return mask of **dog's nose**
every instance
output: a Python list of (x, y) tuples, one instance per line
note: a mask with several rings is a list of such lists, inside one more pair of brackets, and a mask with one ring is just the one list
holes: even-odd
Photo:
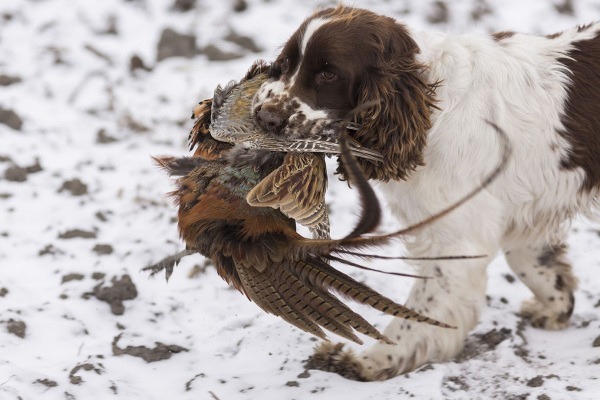
[(272, 133), (278, 133), (282, 127), (283, 121), (282, 116), (272, 111), (261, 109), (256, 115), (258, 124), (264, 129)]

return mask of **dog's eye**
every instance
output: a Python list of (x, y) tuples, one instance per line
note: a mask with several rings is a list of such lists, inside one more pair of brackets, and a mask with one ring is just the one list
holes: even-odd
[(328, 81), (332, 81), (336, 79), (337, 79), (337, 75), (334, 73), (330, 71), (324, 70), (323, 72), (322, 70), (319, 76), (321, 80)]
[(290, 62), (288, 57), (285, 57), (280, 63), (280, 67), (281, 73), (285, 73), (284, 74), (288, 72), (290, 67)]

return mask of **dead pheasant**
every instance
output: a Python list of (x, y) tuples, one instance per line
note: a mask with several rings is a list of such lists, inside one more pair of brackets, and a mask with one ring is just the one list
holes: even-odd
[[(286, 139), (275, 137), (261, 130), (254, 121), (251, 110), (252, 98), (268, 77), (266, 73), (267, 65), (259, 61), (254, 63), (244, 78), (238, 83), (232, 81), (224, 88), (218, 86), (212, 99), (205, 100), (195, 107), (192, 117), (196, 120), (189, 138), (191, 148), (197, 146), (195, 155), (207, 159), (215, 159), (222, 155), (221, 151), (230, 149), (235, 145), (239, 146), (228, 157), (243, 157), (248, 150), (259, 150), (276, 152), (287, 152), (282, 165), (270, 174), (248, 194), (247, 200), (250, 205), (261, 207), (272, 207), (280, 210), (300, 224), (308, 227), (316, 238), (329, 238), (329, 220), (325, 200), (327, 184), (326, 169), (322, 153), (335, 154), (339, 153), (337, 138), (340, 132), (348, 127), (348, 123), (340, 121), (321, 125), (315, 134), (314, 130), (307, 131), (305, 137), (299, 134), (294, 139)], [(375, 162), (383, 161), (380, 154), (352, 142), (350, 146), (352, 153), (359, 157)]]

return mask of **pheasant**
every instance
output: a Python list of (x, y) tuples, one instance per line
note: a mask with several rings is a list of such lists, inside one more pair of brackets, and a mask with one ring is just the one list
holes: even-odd
[[(193, 157), (158, 157), (154, 160), (171, 175), (178, 177), (176, 190), (171, 193), (179, 207), (178, 227), (187, 249), (146, 268), (153, 274), (165, 269), (168, 277), (179, 260), (188, 254), (199, 253), (211, 260), (220, 276), (265, 311), (278, 316), (294, 326), (325, 340), (325, 329), (357, 343), (363, 343), (355, 331), (387, 343), (393, 343), (361, 316), (344, 304), (335, 294), (362, 303), (387, 314), (447, 328), (451, 326), (427, 317), (397, 303), (332, 267), (330, 263), (335, 261), (361, 268), (368, 268), (347, 260), (345, 256), (378, 257), (363, 253), (365, 249), (382, 245), (422, 227), (449, 213), (485, 188), (503, 170), (509, 152), (507, 143), (501, 162), (481, 185), (447, 208), (417, 224), (390, 234), (365, 236), (378, 226), (381, 213), (378, 199), (363, 175), (353, 155), (358, 150), (347, 143), (343, 123), (332, 141), (338, 148), (331, 152), (339, 153), (350, 183), (358, 189), (362, 211), (354, 230), (342, 239), (306, 239), (295, 231), (295, 220), (319, 218), (314, 205), (322, 200), (307, 195), (313, 187), (324, 193), (324, 181), (317, 179), (321, 166), (316, 160), (323, 160), (312, 153), (284, 153), (261, 150), (244, 144), (248, 137), (236, 138), (229, 143), (218, 141), (208, 134), (214, 118), (209, 119), (208, 112), (212, 107), (211, 116), (224, 109), (219, 99), (211, 104), (206, 103), (194, 114), (198, 119), (190, 137), (191, 144), (197, 146)], [(443, 258), (472, 258), (467, 255)]]

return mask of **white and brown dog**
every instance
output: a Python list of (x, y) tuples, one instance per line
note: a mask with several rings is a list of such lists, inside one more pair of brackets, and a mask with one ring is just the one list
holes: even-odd
[[(534, 299), (523, 305), (522, 312), (536, 328), (559, 329), (566, 326), (573, 311), (576, 281), (566, 256), (565, 238), (570, 220), (578, 213), (590, 214), (597, 208), (600, 183), (600, 22), (543, 37), (507, 32), (490, 35), (468, 35), (452, 36), (440, 33), (416, 32), (393, 19), (364, 10), (341, 6), (316, 12), (289, 39), (271, 69), (271, 80), (265, 83), (254, 99), (253, 109), (258, 122), (273, 133), (285, 135), (317, 120), (342, 118), (361, 104), (372, 104), (359, 115), (362, 127), (354, 136), (360, 143), (385, 155), (384, 164), (362, 163), (368, 178), (378, 181), (392, 212), (407, 225), (432, 215), (472, 189), (498, 162), (501, 143), (486, 120), (492, 121), (506, 132), (513, 148), (507, 169), (489, 188), (445, 218), (423, 229), (407, 246), (411, 257), (462, 254), (488, 254), (489, 258), (422, 264), (421, 273), (436, 279), (416, 281), (405, 304), (424, 314), (459, 328), (447, 329), (394, 319), (384, 333), (398, 345), (377, 344), (357, 355), (336, 353), (323, 368), (360, 379), (381, 380), (403, 373), (428, 362), (446, 360), (460, 352), (468, 332), (476, 325), (485, 302), (486, 268), (493, 256), (502, 250), (512, 270), (533, 291)], [(324, 346), (320, 352), (338, 352), (340, 347)]]

